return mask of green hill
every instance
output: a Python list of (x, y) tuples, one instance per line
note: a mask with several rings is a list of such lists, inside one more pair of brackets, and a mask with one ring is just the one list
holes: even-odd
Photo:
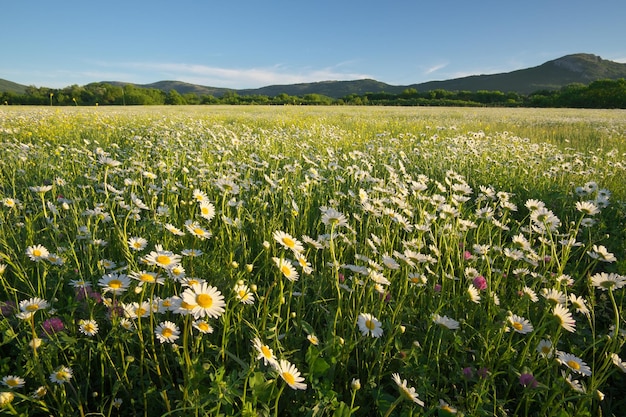
[(0, 79), (0, 93), (2, 92), (6, 92), (19, 94), (23, 94), (26, 92), (27, 86), (12, 82), (4, 79)]

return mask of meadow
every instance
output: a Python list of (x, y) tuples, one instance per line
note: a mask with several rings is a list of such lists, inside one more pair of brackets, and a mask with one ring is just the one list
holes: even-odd
[(5, 415), (38, 416), (351, 416), (565, 416), (618, 415), (626, 408), (625, 300), (626, 265), (626, 112), (617, 110), (301, 107), (223, 106), (26, 108), (3, 106), (0, 113), (0, 410)]

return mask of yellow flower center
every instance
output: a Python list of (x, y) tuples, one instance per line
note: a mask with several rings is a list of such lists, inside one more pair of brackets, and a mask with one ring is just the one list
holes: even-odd
[(281, 272), (286, 276), (288, 276), (292, 273), (291, 272), (290, 268), (286, 265), (282, 265), (280, 268)]
[(197, 326), (201, 331), (205, 331), (205, 332), (209, 330), (209, 325), (205, 322), (201, 322), (197, 324)]
[(173, 335), (173, 330), (167, 327), (163, 329), (161, 333), (163, 337), (169, 338), (170, 337)]
[(57, 380), (62, 380), (60, 381), (66, 380), (69, 378), (69, 374), (67, 372), (63, 371), (57, 371), (55, 375)]
[(295, 241), (292, 239), (288, 237), (283, 237), (282, 241), (287, 247), (292, 248), (295, 246)]
[(205, 309), (210, 309), (213, 303), (213, 299), (210, 295), (206, 294), (198, 294), (196, 297), (196, 304)]
[(261, 347), (261, 352), (265, 358), (270, 358), (272, 357), (272, 353), (269, 347), (268, 347), (264, 345), (264, 346)]
[(139, 276), (140, 280), (144, 282), (154, 282), (155, 280), (154, 276), (150, 274), (146, 273), (144, 273)]
[(156, 257), (156, 261), (158, 264), (165, 265), (169, 265), (171, 262), (171, 260), (169, 256), (165, 255), (159, 255)]
[(515, 330), (520, 331), (523, 329), (523, 325), (519, 322), (513, 322), (512, 325)]
[(15, 387), (19, 385), (19, 381), (15, 379), (9, 379), (5, 381), (8, 386), (11, 387)]
[(200, 235), (204, 235), (205, 233), (203, 229), (199, 228), (196, 228), (193, 230), (195, 234)]
[(247, 297), (247, 292), (244, 290), (240, 290), (239, 289), (238, 294), (241, 299), (247, 298), (246, 295)]
[(577, 361), (573, 360), (569, 360), (567, 363), (568, 366), (572, 369), (576, 371), (580, 370), (580, 365)]
[(113, 289), (118, 289), (122, 287), (122, 283), (121, 281), (117, 279), (112, 279), (108, 284), (109, 287)]
[(377, 327), (376, 326), (373, 320), (366, 320), (365, 325), (369, 330), (373, 330)]
[(190, 310), (191, 310), (195, 307), (194, 306), (193, 304), (190, 304), (184, 301), (181, 301), (181, 309)]
[(201, 209), (201, 213), (204, 215), (208, 215), (209, 213), (209, 209), (206, 207), (202, 207)]
[(41, 250), (39, 249), (33, 249), (32, 254), (36, 257), (40, 257), (42, 254)]
[(283, 372), (281, 375), (284, 380), (290, 385), (294, 384), (295, 382), (295, 378), (291, 373), (287, 372)]
[(138, 307), (136, 310), (137, 317), (138, 316), (143, 316), (147, 311), (147, 310), (141, 307)]
[(29, 304), (31, 305), (26, 306), (26, 311), (31, 312), (33, 312), (39, 310), (39, 304)]

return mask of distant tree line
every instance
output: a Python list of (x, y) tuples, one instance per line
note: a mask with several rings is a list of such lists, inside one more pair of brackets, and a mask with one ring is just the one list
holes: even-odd
[(167, 92), (155, 89), (137, 87), (130, 84), (121, 86), (104, 83), (95, 83), (82, 86), (74, 85), (61, 89), (27, 87), (25, 93), (21, 94), (8, 92), (0, 93), (0, 103), (12, 105), (90, 106), (101, 105), (198, 105), (202, 104), (297, 105), (377, 105), (400, 106), (482, 106), (505, 107), (562, 107), (585, 108), (626, 108), (626, 79), (610, 80), (594, 81), (588, 85), (580, 84), (572, 84), (557, 90), (542, 90), (526, 95), (513, 92), (489, 91), (450, 91), (439, 89), (423, 92), (409, 88), (398, 94), (381, 92), (377, 93), (351, 94), (338, 99), (319, 94), (308, 94), (301, 96), (291, 96), (284, 93), (272, 97), (263, 95), (240, 95), (234, 91), (229, 91), (219, 97), (191, 93), (181, 94), (174, 90)]

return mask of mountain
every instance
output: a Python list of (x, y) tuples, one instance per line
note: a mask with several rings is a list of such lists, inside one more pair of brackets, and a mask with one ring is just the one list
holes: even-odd
[(427, 91), (437, 89), (442, 89), (452, 91), (460, 91), (497, 90), (505, 92), (511, 91), (526, 94), (541, 90), (554, 90), (573, 83), (587, 84), (600, 79), (613, 79), (626, 78), (626, 64), (603, 59), (595, 55), (582, 53), (564, 56), (535, 67), (503, 73), (488, 75), (477, 75), (443, 81), (432, 81), (410, 86), (420, 91)]
[[(440, 89), (451, 91), (476, 91), (483, 90), (509, 92), (528, 94), (541, 90), (556, 90), (573, 83), (587, 84), (600, 79), (613, 79), (626, 78), (626, 64), (611, 61), (592, 54), (579, 53), (565, 56), (534, 67), (503, 73), (484, 75), (476, 75), (440, 81), (432, 81), (404, 86), (397, 86), (370, 79), (347, 81), (328, 81), (283, 85), (272, 85), (254, 89), (234, 89), (204, 86), (177, 81), (161, 81), (150, 84), (134, 84), (140, 88), (152, 88), (167, 92), (174, 90), (182, 94), (212, 95), (218, 97), (228, 92), (234, 92), (242, 96), (261, 95), (273, 97), (284, 93), (293, 96), (303, 96), (309, 94), (319, 94), (335, 98), (340, 98), (352, 94), (362, 95), (366, 93), (384, 93), (398, 94), (410, 87), (422, 92)], [(0, 92), (10, 91), (20, 93), (26, 91), (26, 86), (0, 79)], [(115, 85), (125, 85), (130, 83), (112, 81), (104, 82)]]
[(26, 91), (27, 86), (12, 82), (7, 80), (1, 79), (0, 80), (0, 93), (5, 92), (9, 92), (19, 94), (24, 94)]

